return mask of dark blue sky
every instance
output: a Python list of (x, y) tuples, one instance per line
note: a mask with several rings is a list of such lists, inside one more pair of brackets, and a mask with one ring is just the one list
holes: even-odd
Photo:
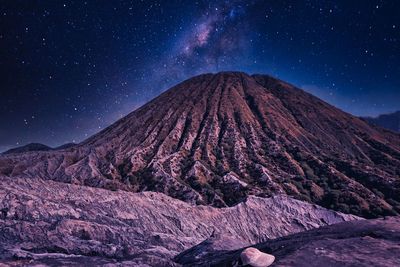
[(73, 141), (78, 142), (98, 131), (157, 95), (168, 87), (196, 74), (226, 70), (238, 70), (250, 73), (267, 73), (292, 83), (355, 115), (375, 115), (400, 109), (400, 1), (390, 1), (224, 1), (102, 1), (30, 1), (6, 0), (0, 2), (0, 72), (1, 86), (0, 109), (0, 151), (31, 142), (40, 142), (53, 146)]

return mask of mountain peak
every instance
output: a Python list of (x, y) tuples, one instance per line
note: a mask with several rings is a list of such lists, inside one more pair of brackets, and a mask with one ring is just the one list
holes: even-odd
[(22, 175), (27, 176), (33, 175), (65, 182), (114, 189), (133, 191), (157, 191), (194, 204), (205, 204), (220, 207), (233, 205), (246, 199), (250, 195), (263, 196), (286, 194), (330, 208), (359, 215), (372, 216), (394, 213), (400, 209), (400, 186), (396, 186), (399, 174), (400, 154), (400, 139), (398, 135), (372, 127), (362, 120), (350, 115), (287, 83), (266, 75), (250, 75), (240, 72), (221, 72), (196, 76), (177, 85), (79, 145), (66, 151), (43, 152), (30, 156), (9, 156), (0, 160), (0, 172), (8, 176)]

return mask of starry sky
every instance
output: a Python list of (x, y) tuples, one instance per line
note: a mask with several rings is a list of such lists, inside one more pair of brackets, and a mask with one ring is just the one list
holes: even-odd
[(198, 1), (170, 0), (166, 1), (46, 0), (2, 0), (0, 6), (0, 151), (32, 142), (38, 142), (53, 146), (71, 142), (80, 142), (148, 101), (173, 85), (196, 74), (229, 70), (270, 74), (293, 84), (354, 115), (369, 116), (400, 110), (400, 1), (312, 1), (234, 0)]

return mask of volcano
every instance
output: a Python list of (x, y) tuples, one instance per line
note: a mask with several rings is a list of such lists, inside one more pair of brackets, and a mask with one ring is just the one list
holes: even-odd
[(38, 151), (0, 156), (0, 174), (9, 177), (37, 178), (79, 185), (136, 192), (147, 191), (157, 191), (190, 203), (221, 207), (232, 206), (247, 199), (249, 195), (263, 197), (284, 194), (342, 212), (369, 217), (397, 214), (400, 210), (400, 135), (371, 125), (365, 121), (342, 111), (307, 93), (287, 83), (266, 75), (249, 75), (238, 72), (224, 72), (197, 76), (180, 83), (102, 131), (74, 147), (55, 151)]

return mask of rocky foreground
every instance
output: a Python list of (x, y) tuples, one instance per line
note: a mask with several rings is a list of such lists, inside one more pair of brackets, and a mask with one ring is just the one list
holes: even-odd
[(277, 196), (265, 199), (251, 196), (244, 202), (232, 207), (219, 209), (207, 206), (194, 206), (159, 193), (148, 192), (136, 193), (121, 191), (114, 192), (108, 190), (35, 179), (1, 177), (0, 182), (0, 251), (1, 263), (13, 266), (41, 264), (45, 266), (71, 266), (117, 264), (124, 266), (181, 266), (173, 259), (179, 254), (211, 238), (214, 244), (205, 247), (200, 254), (206, 256), (209, 251), (229, 251), (282, 236), (345, 221), (361, 219), (352, 215), (346, 215), (284, 196)]
[[(254, 246), (264, 253), (268, 253), (274, 255), (276, 260), (272, 266), (276, 267), (281, 266), (311, 267), (356, 266), (378, 266), (387, 267), (400, 266), (400, 217), (388, 217), (384, 219), (364, 220), (345, 222), (316, 229), (265, 242)], [(198, 257), (198, 251), (204, 251), (204, 246), (212, 247), (215, 241), (211, 238), (210, 239), (195, 247), (181, 254), (175, 258), (177, 262), (186, 266), (241, 266), (240, 255), (244, 248), (233, 251), (216, 251), (208, 248), (208, 254)]]

